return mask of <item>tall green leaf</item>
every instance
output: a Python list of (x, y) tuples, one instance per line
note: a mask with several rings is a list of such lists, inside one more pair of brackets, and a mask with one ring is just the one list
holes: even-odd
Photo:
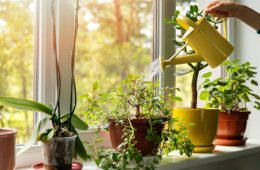
[(86, 160), (90, 159), (90, 155), (88, 155), (86, 150), (80, 138), (79, 137), (79, 136), (74, 126), (72, 126), (72, 132), (77, 135), (75, 143), (75, 151), (77, 154), (78, 155), (79, 155), (81, 159)]
[(33, 101), (24, 99), (20, 99), (9, 97), (0, 97), (0, 104), (14, 108), (27, 111), (33, 111), (42, 112), (47, 114), (51, 116), (52, 114), (52, 109), (46, 105)]

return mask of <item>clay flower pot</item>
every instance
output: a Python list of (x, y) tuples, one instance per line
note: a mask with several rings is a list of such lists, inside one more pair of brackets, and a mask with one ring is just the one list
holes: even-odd
[(188, 130), (188, 137), (192, 142), (195, 145), (194, 152), (203, 153), (212, 152), (213, 149), (214, 151), (215, 145), (215, 140), (217, 132), (218, 123), (218, 119), (219, 109), (209, 109), (199, 108), (195, 109), (187, 108), (174, 108), (173, 111), (173, 118), (177, 118), (181, 121), (183, 121), (184, 125), (188, 125), (186, 127)]
[(232, 113), (224, 112), (220, 112), (219, 119), (219, 123), (217, 136), (216, 143), (217, 145), (232, 146), (241, 146), (245, 145), (247, 138), (244, 137), (244, 135), (246, 128), (248, 117), (250, 113), (251, 112), (230, 112)]
[(16, 136), (17, 130), (14, 129), (0, 128), (0, 170), (14, 170), (15, 166), (15, 152), (16, 140)]
[(76, 136), (71, 136), (73, 137), (66, 137), (58, 138), (54, 138), (47, 142), (43, 143), (43, 165), (45, 170), (71, 170), (72, 168), (72, 159), (74, 155), (75, 142)]
[[(159, 144), (152, 141), (148, 141), (146, 138), (147, 133), (147, 129), (150, 127), (149, 123), (147, 119), (134, 119), (130, 121), (135, 129), (136, 129), (135, 134), (136, 147), (142, 154), (143, 155), (155, 155), (158, 150)], [(114, 148), (115, 148), (123, 142), (122, 138), (123, 134), (123, 131), (124, 127), (118, 124), (116, 124), (115, 120), (110, 119), (109, 129), (112, 146)], [(157, 130), (159, 136), (161, 134), (164, 127), (164, 124), (158, 124), (153, 127), (154, 128)]]

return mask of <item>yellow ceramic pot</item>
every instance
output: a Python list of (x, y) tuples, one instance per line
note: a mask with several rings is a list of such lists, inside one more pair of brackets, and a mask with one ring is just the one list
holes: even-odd
[(184, 124), (188, 130), (188, 136), (191, 140), (194, 145), (195, 145), (194, 152), (211, 152), (215, 147), (215, 139), (217, 132), (218, 122), (218, 118), (219, 110), (217, 109), (209, 109), (199, 108), (195, 109), (187, 108), (174, 108), (173, 111), (173, 118), (178, 118), (181, 122), (182, 120)]

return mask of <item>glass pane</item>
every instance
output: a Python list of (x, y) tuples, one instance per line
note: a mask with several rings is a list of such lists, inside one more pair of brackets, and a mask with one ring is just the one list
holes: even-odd
[[(91, 91), (93, 83), (97, 80), (99, 81), (102, 91), (107, 92), (116, 86), (121, 80), (125, 79), (128, 74), (139, 74), (143, 72), (145, 67), (152, 62), (152, 40), (153, 18), (152, 7), (153, 9), (153, 0), (84, 0), (79, 23), (80, 23), (77, 45), (76, 64), (76, 78), (78, 91), (79, 101), (77, 113), (84, 117), (84, 108), (86, 103), (83, 102), (79, 97)], [(86, 117), (85, 120), (91, 124), (93, 121)]]
[[(34, 4), (33, 0), (0, 0), (0, 45), (1, 49), (0, 56), (0, 96), (8, 96), (12, 97), (21, 98), (32, 99), (33, 95), (33, 16)], [(4, 127), (14, 128), (18, 129), (17, 143), (21, 144), (25, 143), (31, 132), (33, 127), (33, 114), (31, 113), (12, 109), (5, 107), (1, 107), (0, 110), (0, 127), (4, 124)]]
[[(192, 73), (194, 72), (192, 72), (185, 75), (180, 76), (176, 76), (176, 87), (180, 88), (181, 91), (177, 94), (184, 100), (181, 102), (179, 102), (175, 103), (179, 106), (188, 107), (190, 107), (191, 103), (191, 87)], [(189, 9), (189, 5), (191, 1), (191, 0), (181, 0), (176, 2), (176, 9), (180, 11), (181, 11), (182, 14), (185, 15), (187, 10)], [(183, 65), (176, 65), (176, 73), (180, 72), (181, 73), (191, 70), (191, 67), (186, 64), (181, 64)], [(192, 1), (193, 3), (194, 1), (194, 0)]]

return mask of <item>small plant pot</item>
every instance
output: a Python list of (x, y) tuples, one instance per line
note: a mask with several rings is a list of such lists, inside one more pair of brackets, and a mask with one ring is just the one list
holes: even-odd
[(72, 166), (72, 159), (74, 155), (75, 142), (76, 136), (72, 136), (74, 137), (66, 137), (58, 138), (54, 138), (47, 142), (43, 143), (43, 163), (45, 170), (71, 170)]
[[(150, 127), (149, 123), (147, 119), (132, 119), (131, 121), (132, 125), (136, 130), (134, 134), (135, 134), (135, 139), (133, 139), (137, 142), (136, 144), (136, 148), (140, 151), (142, 155), (153, 155), (157, 153), (159, 145), (158, 143), (152, 141), (148, 141), (146, 138), (148, 128)], [(124, 126), (117, 124), (116, 124), (115, 120), (110, 119), (109, 122), (110, 122), (109, 129), (112, 146), (112, 147), (116, 149), (123, 141), (122, 139)], [(160, 124), (158, 124), (153, 127), (160, 136), (164, 127), (164, 123)]]
[(206, 153), (211, 152), (214, 150), (215, 146), (215, 140), (217, 132), (218, 122), (218, 118), (219, 110), (217, 109), (209, 109), (199, 108), (195, 109), (187, 108), (174, 108), (173, 111), (173, 117), (178, 119), (183, 122), (188, 131), (188, 137), (192, 142), (195, 145), (194, 152), (201, 153)]
[(0, 128), (0, 170), (14, 170), (15, 166), (15, 152), (16, 140), (16, 136), (17, 130), (14, 129)]
[(250, 112), (230, 112), (232, 113), (224, 112), (220, 112), (219, 119), (219, 123), (217, 136), (216, 143), (217, 145), (230, 146), (241, 146), (245, 145), (247, 138), (244, 137), (244, 135), (246, 128), (247, 122)]

